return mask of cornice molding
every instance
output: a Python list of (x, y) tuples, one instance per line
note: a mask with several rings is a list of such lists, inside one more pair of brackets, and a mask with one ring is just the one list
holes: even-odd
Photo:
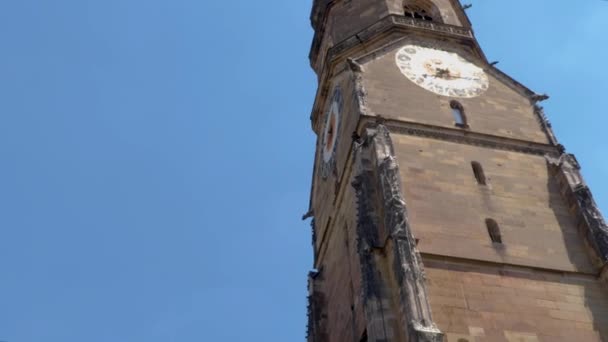
[(422, 137), (451, 142), (514, 152), (537, 155), (559, 155), (559, 147), (552, 145), (487, 134), (476, 132), (458, 128), (450, 128), (424, 124), (414, 122), (388, 119), (384, 119), (379, 116), (362, 116), (361, 120), (364, 126), (374, 126), (379, 120), (392, 132), (399, 134)]
[[(489, 63), (478, 46), (476, 40), (472, 40), (477, 44), (470, 50), (462, 49), (457, 53), (465, 53), (466, 57), (472, 59), (484, 69), (484, 71), (521, 95), (525, 97), (530, 101), (531, 105), (535, 105), (542, 100), (541, 96), (513, 78), (499, 69)], [(407, 40), (414, 40), (418, 44), (424, 44), (424, 42), (415, 37), (408, 36), (404, 36), (392, 40), (381, 46), (358, 56), (356, 61), (364, 65), (368, 62), (385, 54), (402, 44)], [(446, 42), (441, 42), (437, 39), (436, 43), (441, 43), (439, 48), (445, 47)], [(340, 60), (336, 55), (336, 59), (331, 61), (335, 66)], [(472, 47), (465, 44), (465, 47)], [(331, 75), (325, 75), (326, 78)], [(425, 42), (428, 44), (428, 40)]]
[(556, 276), (576, 277), (588, 280), (594, 280), (599, 276), (595, 273), (590, 273), (579, 271), (571, 271), (534, 266), (508, 263), (489, 260), (475, 259), (454, 256), (450, 256), (420, 251), (424, 265), (433, 263), (432, 268), (442, 268), (446, 266), (455, 265), (474, 268), (485, 267), (493, 268), (500, 273), (513, 277), (524, 276), (529, 275), (533, 272), (549, 274)]
[[(330, 48), (325, 56), (325, 65), (343, 52), (353, 47), (366, 42), (384, 32), (394, 28), (414, 32), (421, 32), (438, 36), (455, 38), (471, 42), (472, 41), (482, 56), (484, 55), (477, 44), (472, 30), (468, 28), (454, 25), (435, 23), (394, 14), (389, 14), (368, 27), (334, 45)], [(309, 57), (313, 66), (319, 54), (324, 30), (318, 30), (315, 35)]]

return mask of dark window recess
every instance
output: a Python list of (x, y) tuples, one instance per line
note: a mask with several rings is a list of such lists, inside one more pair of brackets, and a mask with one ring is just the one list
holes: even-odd
[(360, 340), (360, 342), (368, 342), (368, 339), (367, 330), (365, 330)]
[(476, 161), (472, 162), (472, 168), (476, 179), (478, 184), (481, 185), (487, 185), (487, 182), (485, 174), (482, 167), (480, 163)]
[(440, 21), (435, 13), (429, 5), (422, 2), (419, 4), (409, 4), (404, 7), (404, 15), (415, 19), (427, 21)]
[(450, 104), (455, 123), (455, 126), (462, 128), (469, 128), (466, 116), (464, 110), (463, 106), (458, 102), (456, 101), (451, 101)]
[(488, 231), (488, 232), (493, 243), (503, 244), (502, 243), (502, 237), (500, 231), (500, 229), (496, 221), (490, 218), (486, 219), (486, 224)]

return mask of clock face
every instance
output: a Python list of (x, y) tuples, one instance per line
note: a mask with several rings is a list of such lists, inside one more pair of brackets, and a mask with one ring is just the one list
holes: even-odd
[(453, 97), (470, 98), (478, 96), (484, 93), (488, 88), (489, 83), (488, 78), (483, 70), (455, 53), (414, 45), (408, 45), (401, 48), (396, 55), (396, 64), (404, 75), (413, 82), (425, 89), (440, 95)]
[(325, 120), (322, 134), (322, 174), (325, 179), (328, 176), (330, 172), (334, 170), (335, 164), (335, 155), (339, 132), (342, 107), (343, 103), (340, 89), (336, 88), (333, 93), (331, 102), (325, 116)]

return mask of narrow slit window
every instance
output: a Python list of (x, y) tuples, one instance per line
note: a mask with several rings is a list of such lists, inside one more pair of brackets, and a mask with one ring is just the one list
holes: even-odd
[(464, 108), (463, 107), (459, 102), (455, 101), (451, 101), (450, 104), (455, 123), (455, 126), (462, 128), (468, 128), (468, 124), (466, 116), (464, 112)]
[(478, 162), (474, 161), (473, 163), (472, 161), (472, 166), (473, 172), (478, 184), (481, 185), (487, 185), (487, 182), (485, 174), (482, 165)]
[(502, 238), (501, 234), (500, 229), (496, 221), (492, 219), (486, 219), (486, 224), (490, 238), (493, 243), (502, 244)]

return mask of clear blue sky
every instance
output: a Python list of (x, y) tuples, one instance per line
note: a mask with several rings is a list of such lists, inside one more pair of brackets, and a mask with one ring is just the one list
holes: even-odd
[[(312, 264), (309, 224), (299, 219), (307, 209), (314, 145), (309, 116), (317, 81), (306, 61), (312, 35), (308, 20), (311, 1), (105, 0), (18, 0), (1, 2), (0, 17), (0, 338), (9, 342), (134, 342), (238, 341), (290, 342), (304, 340), (306, 321), (306, 275)], [(578, 157), (603, 211), (608, 213), (608, 186), (602, 176), (608, 174), (606, 119), (608, 2), (598, 0), (578, 1), (574, 7), (547, 0), (475, 1), (470, 12), (478, 37), (490, 60), (500, 60), (499, 67), (534, 90), (552, 95), (546, 107), (560, 140)]]

